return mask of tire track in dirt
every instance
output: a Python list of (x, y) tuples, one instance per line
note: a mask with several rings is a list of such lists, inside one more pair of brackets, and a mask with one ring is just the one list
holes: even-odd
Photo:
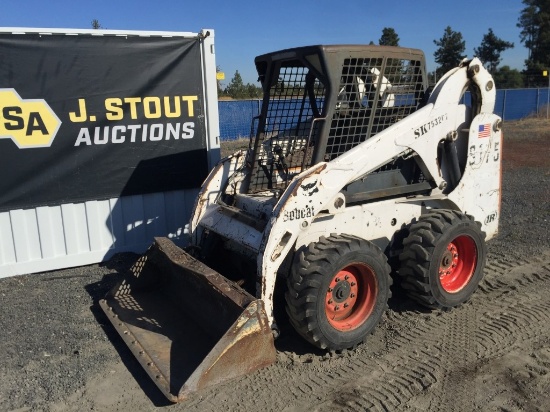
[[(441, 396), (435, 397), (431, 403), (433, 410), (445, 410), (451, 412), (456, 412), (474, 409), (474, 400), (471, 395), (474, 391), (474, 382), (468, 378), (470, 365), (476, 360), (474, 336), (477, 325), (477, 311), (475, 307), (469, 305), (452, 312), (445, 323), (445, 329), (442, 339), (442, 368), (437, 372), (443, 375), (441, 381)], [(459, 404), (455, 403), (456, 399), (463, 399)]]
[[(403, 356), (396, 359), (390, 357), (379, 362), (378, 365), (385, 373), (372, 373), (362, 376), (351, 384), (346, 385), (332, 394), (332, 398), (312, 410), (329, 411), (341, 409), (353, 411), (380, 411), (397, 410), (403, 405), (404, 401), (413, 398), (437, 382), (437, 371), (441, 365), (436, 361), (429, 364), (412, 356)], [(417, 356), (423, 357), (432, 356), (434, 351), (427, 352), (423, 350), (418, 352)]]
[[(231, 409), (247, 410), (316, 411), (340, 410), (359, 411), (391, 411), (406, 408), (413, 410), (475, 410), (475, 371), (481, 361), (506, 354), (520, 341), (540, 337), (539, 322), (550, 322), (550, 296), (545, 296), (543, 285), (550, 283), (550, 255), (535, 259), (512, 262), (504, 257), (499, 257), (487, 265), (485, 278), (471, 301), (449, 312), (389, 311), (379, 330), (355, 351), (330, 356), (302, 355), (279, 352), (279, 364), (245, 377), (241, 381), (217, 388), (186, 404), (186, 410), (205, 410), (205, 405), (224, 405)], [(239, 395), (262, 392), (262, 396), (252, 399), (244, 399)], [(372, 346), (383, 349), (374, 354), (368, 349)]]
[(531, 260), (517, 259), (502, 257), (491, 261), (486, 265), (484, 278), (480, 284), (478, 290), (486, 294), (497, 290), (501, 288), (508, 288), (517, 282), (521, 287), (536, 280), (544, 280), (536, 278), (539, 276), (548, 276), (530, 272), (535, 272), (539, 269), (549, 265), (549, 257), (545, 255), (542, 256)]
[(511, 269), (504, 275), (514, 275), (514, 280), (510, 282), (502, 281), (507, 287), (496, 288), (491, 292), (497, 296), (484, 304), (486, 311), (480, 322), (476, 335), (476, 340), (479, 346), (478, 351), (478, 358), (486, 359), (499, 356), (507, 352), (509, 347), (516, 344), (520, 341), (530, 340), (540, 335), (540, 324), (550, 323), (550, 298), (541, 284), (550, 283), (550, 260), (541, 260), (539, 264), (528, 263)]
[(509, 347), (517, 344), (520, 339), (523, 341), (532, 339), (540, 335), (538, 331), (541, 323), (550, 322), (550, 303), (546, 297), (535, 297), (530, 294), (524, 294), (523, 299), (531, 301), (529, 305), (514, 302), (512, 299), (504, 299), (499, 306), (484, 318), (476, 334), (476, 340), (479, 346), (478, 351), (478, 358), (483, 359), (487, 359), (499, 356), (507, 352)]
[[(463, 313), (459, 317), (468, 322), (460, 324), (451, 318), (447, 324), (450, 331), (454, 331), (454, 337), (444, 340), (453, 353), (444, 353), (444, 363), (448, 372), (443, 379), (443, 385), (439, 389), (436, 396), (426, 396), (419, 402), (415, 400), (421, 408), (429, 404), (431, 410), (475, 410), (476, 389), (475, 378), (480, 363), (506, 354), (523, 342), (535, 339), (546, 332), (541, 332), (540, 324), (550, 322), (550, 299), (544, 292), (547, 288), (542, 286), (550, 284), (550, 260), (541, 258), (530, 261), (523, 260), (514, 264), (510, 261), (501, 260), (489, 265), (480, 293), (475, 294), (470, 303), (454, 311), (453, 314)], [(469, 344), (464, 345), (460, 338), (469, 340)], [(464, 356), (458, 356), (457, 350)]]
[[(475, 405), (475, 383), (471, 378), (475, 373), (478, 360), (508, 352), (520, 335), (530, 339), (537, 337), (539, 333), (538, 322), (550, 321), (550, 301), (544, 293), (539, 296), (542, 301), (539, 305), (532, 305), (533, 292), (540, 290), (540, 283), (550, 282), (549, 262), (541, 262), (538, 258), (535, 262), (523, 261), (516, 263), (499, 261), (491, 266), (487, 278), (491, 291), (484, 294), (494, 295), (492, 300), (479, 297), (472, 303), (456, 309), (449, 313), (434, 312), (436, 318), (417, 329), (396, 328), (403, 331), (401, 338), (393, 342), (393, 347), (426, 345), (425, 358), (413, 361), (413, 371), (429, 372), (423, 376), (433, 378), (424, 389), (432, 385), (439, 387), (438, 393), (443, 392), (443, 396), (427, 397), (417, 404), (406, 405), (420, 409), (428, 405), (434, 410), (473, 410)], [(402, 376), (406, 372), (404, 368), (398, 368), (378, 380), (367, 379), (369, 387), (356, 388), (355, 394), (361, 393), (365, 402), (358, 402), (358, 398), (346, 404), (347, 408), (359, 404), (351, 410), (395, 410), (415, 397), (415, 393), (401, 388), (394, 389), (394, 394), (405, 394), (396, 400), (384, 395), (388, 379), (393, 382), (392, 375)], [(492, 353), (483, 352), (482, 328), (488, 323), (487, 329), (497, 330), (500, 325), (509, 339), (494, 339), (490, 347), (499, 350)], [(494, 314), (500, 324), (492, 328), (490, 317), (484, 316), (478, 321), (480, 310)], [(330, 406), (342, 405), (343, 394), (340, 399)], [(503, 310), (512, 310), (512, 314), (499, 314)], [(523, 291), (521, 295), (510, 294), (519, 289)], [(401, 318), (407, 318), (416, 314), (406, 313)], [(402, 362), (404, 358), (397, 358), (395, 362)], [(394, 316), (394, 321), (399, 324), (398, 317)], [(503, 295), (508, 295), (505, 300), (499, 298)], [(526, 305), (517, 301), (532, 303)], [(373, 403), (371, 399), (376, 399), (378, 403)], [(392, 358), (390, 350), (387, 357)]]

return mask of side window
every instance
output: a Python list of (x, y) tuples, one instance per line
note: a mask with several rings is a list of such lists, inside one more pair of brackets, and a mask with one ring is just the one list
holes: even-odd
[(295, 61), (291, 61), (281, 65), (276, 78), (269, 90), (269, 99), (266, 107), (262, 107), (263, 118), (260, 122), (258, 128), (260, 133), (256, 133), (254, 160), (254, 178), (250, 183), (249, 189), (250, 193), (285, 187), (288, 182), (305, 167), (311, 166), (315, 138), (318, 132), (318, 122), (313, 121), (322, 116), (325, 102), (326, 88), (308, 67)]

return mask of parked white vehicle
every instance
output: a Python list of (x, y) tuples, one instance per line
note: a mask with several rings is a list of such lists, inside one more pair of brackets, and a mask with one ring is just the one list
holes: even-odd
[[(338, 350), (356, 347), (376, 327), (387, 307), (393, 276), (412, 299), (431, 308), (451, 308), (468, 300), (482, 278), (486, 257), (486, 241), (497, 235), (500, 203), (501, 119), (493, 113), (495, 88), (492, 78), (478, 59), (466, 60), (445, 75), (429, 92), (423, 52), (418, 50), (375, 46), (310, 46), (257, 56), (255, 62), (266, 97), (248, 149), (222, 160), (206, 180), (197, 199), (189, 227), (191, 244), (187, 251), (175, 251), (166, 239), (158, 239), (122, 286), (115, 289), (103, 303), (105, 310), (118, 316), (113, 323), (129, 339), (128, 343), (167, 396), (175, 401), (185, 398), (189, 392), (265, 365), (275, 360), (272, 336), (279, 333), (274, 312), (276, 285), (284, 289), (288, 318), (303, 338), (322, 349)], [(198, 367), (176, 377), (172, 358), (182, 347)], [(191, 356), (189, 348), (209, 340), (198, 336), (198, 329), (208, 335), (212, 345), (207, 349), (201, 344), (202, 362)], [(154, 329), (136, 319), (170, 319), (172, 326)], [(144, 311), (129, 311), (123, 303), (130, 296)], [(162, 302), (162, 309), (147, 303), (151, 301)], [(470, 100), (464, 104), (464, 94), (468, 89)], [(182, 319), (192, 318), (193, 328)], [(366, 89), (374, 81), (372, 94)]]

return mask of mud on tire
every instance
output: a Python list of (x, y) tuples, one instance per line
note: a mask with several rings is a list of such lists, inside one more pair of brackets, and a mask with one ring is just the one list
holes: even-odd
[(479, 222), (475, 222), (471, 216), (451, 210), (437, 210), (421, 216), (417, 222), (411, 225), (409, 235), (403, 242), (404, 249), (400, 256), (401, 266), (399, 273), (402, 279), (401, 286), (410, 298), (423, 305), (430, 308), (450, 308), (461, 304), (468, 300), (474, 292), (482, 278), (486, 259), (485, 233), (481, 231)]
[(390, 293), (391, 279), (389, 275), (390, 269), (386, 257), (380, 249), (370, 242), (350, 235), (333, 235), (327, 238), (321, 237), (319, 241), (311, 244), (297, 254), (287, 281), (286, 308), (291, 323), (300, 335), (314, 345), (322, 349), (337, 350), (351, 348), (362, 342), (375, 327), (386, 309)]

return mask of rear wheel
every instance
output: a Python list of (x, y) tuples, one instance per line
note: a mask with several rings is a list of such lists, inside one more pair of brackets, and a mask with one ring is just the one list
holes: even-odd
[(419, 221), (411, 225), (409, 236), (404, 241), (404, 250), (400, 256), (401, 266), (399, 273), (402, 278), (401, 286), (405, 289), (411, 298), (425, 306), (433, 308), (447, 308), (457, 306), (468, 300), (474, 292), (482, 278), (486, 259), (486, 252), (485, 235), (480, 229), (480, 224), (474, 221), (472, 217), (455, 211), (447, 210), (438, 210), (420, 217)]
[(286, 307), (291, 322), (300, 335), (313, 344), (323, 349), (339, 350), (353, 347), (364, 340), (378, 323), (387, 306), (390, 293), (389, 289), (391, 282), (389, 275), (390, 269), (385, 256), (380, 249), (368, 241), (349, 235), (332, 235), (327, 238), (323, 237), (298, 254), (287, 282)]

